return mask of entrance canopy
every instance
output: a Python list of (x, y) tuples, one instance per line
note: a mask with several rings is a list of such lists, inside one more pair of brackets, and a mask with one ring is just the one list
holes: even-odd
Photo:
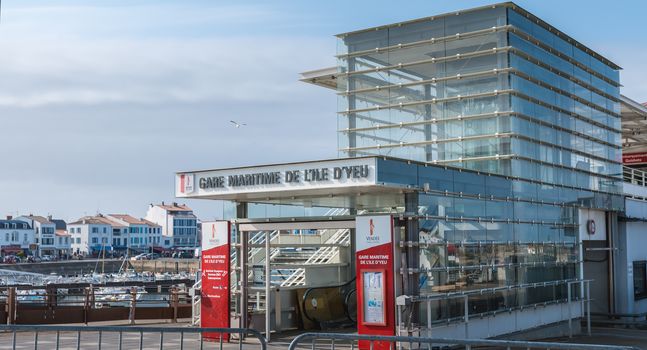
[[(176, 173), (175, 191), (178, 198), (228, 200), (240, 202), (286, 204), (307, 206), (340, 207), (360, 207), (389, 206), (403, 203), (403, 193), (417, 190), (415, 184), (389, 181), (389, 173), (393, 173), (393, 165), (384, 163), (385, 157), (361, 157), (354, 158), (279, 164)], [(406, 165), (409, 161), (391, 160)], [(417, 173), (414, 167), (413, 174)]]

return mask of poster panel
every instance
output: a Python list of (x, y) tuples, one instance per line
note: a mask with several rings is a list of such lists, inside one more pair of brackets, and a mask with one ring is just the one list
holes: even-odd
[[(230, 322), (230, 241), (231, 223), (227, 221), (202, 222), (202, 269), (201, 276), (202, 280), (201, 297), (201, 328), (230, 328)], [(229, 334), (223, 333), (203, 333), (203, 338), (210, 340), (218, 340), (222, 337), (223, 341), (229, 341)]]
[[(395, 335), (395, 303), (394, 280), (393, 218), (389, 215), (380, 215), (378, 216), (357, 216), (356, 221), (356, 231), (355, 238), (357, 250), (356, 261), (358, 320), (358, 334), (369, 335)], [(373, 349), (388, 349), (393, 345), (386, 342), (374, 342)], [(369, 349), (371, 345), (366, 342), (359, 342), (360, 349)]]
[(364, 296), (363, 305), (362, 303), (364, 317), (362, 321), (364, 325), (369, 325), (386, 326), (386, 310), (385, 306), (386, 290), (384, 287), (385, 270), (363, 270), (361, 277), (363, 289), (362, 295)]

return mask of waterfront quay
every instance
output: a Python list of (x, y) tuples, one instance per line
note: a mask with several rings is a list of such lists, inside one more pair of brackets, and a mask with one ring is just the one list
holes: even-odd
[[(191, 288), (194, 284), (196, 275), (194, 271), (190, 271), (191, 261), (187, 261), (183, 266), (179, 261), (142, 262), (138, 264), (139, 272), (132, 267), (129, 261), (123, 261), (120, 272), (108, 273), (74, 274), (74, 268), (85, 269), (84, 265), (67, 262), (28, 264), (50, 273), (39, 273), (0, 269), (0, 322), (7, 324), (61, 324), (127, 320), (132, 324), (137, 320), (174, 320), (190, 317), (192, 313)], [(55, 273), (61, 268), (69, 268), (71, 273), (65, 276)], [(99, 270), (103, 261), (86, 261), (95, 266), (93, 271)], [(174, 273), (152, 271), (164, 271), (164, 267)], [(31, 266), (19, 266), (25, 270)]]

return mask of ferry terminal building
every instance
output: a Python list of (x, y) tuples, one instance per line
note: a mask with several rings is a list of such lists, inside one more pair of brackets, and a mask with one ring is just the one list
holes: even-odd
[[(647, 311), (635, 289), (647, 279), (645, 266), (634, 263), (647, 260), (647, 253), (629, 252), (632, 240), (639, 240), (647, 213), (647, 193), (636, 169), (623, 178), (622, 145), (640, 148), (645, 140), (625, 137), (625, 117), (647, 118), (647, 108), (620, 95), (619, 66), (515, 4), (508, 2), (393, 24), (338, 35), (337, 67), (303, 73), (303, 81), (335, 90), (338, 96), (338, 159), (176, 173), (176, 197), (226, 201), (228, 265), (227, 297), (234, 301), (226, 318), (233, 326), (254, 327), (269, 334), (289, 329), (355, 324), (361, 334), (417, 334), (430, 336), (484, 338), (550, 327), (566, 332), (565, 326), (585, 316), (588, 300), (593, 311), (603, 313)], [(203, 298), (210, 298), (203, 285)]]

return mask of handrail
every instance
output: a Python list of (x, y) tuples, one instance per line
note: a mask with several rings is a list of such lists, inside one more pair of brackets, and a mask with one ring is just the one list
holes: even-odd
[(623, 166), (623, 181), (636, 185), (640, 186), (647, 187), (647, 172), (637, 169), (625, 166)]
[[(479, 346), (498, 347), (510, 349), (518, 348), (529, 349), (575, 350), (638, 350), (638, 347), (628, 346), (600, 345), (566, 343), (506, 340), (472, 339), (428, 338), (404, 336), (386, 336), (331, 333), (315, 333), (311, 332), (302, 334), (294, 338), (287, 350), (296, 350), (301, 343), (305, 343), (305, 340), (310, 340), (309, 348), (316, 349), (322, 349), (321, 343), (317, 344), (317, 339), (328, 340), (332, 350), (343, 341), (351, 342), (351, 349), (356, 342), (366, 342), (365, 349), (384, 348), (394, 349), (393, 344), (399, 344), (401, 349), (402, 344), (409, 344), (409, 349), (413, 349), (414, 344), (418, 345), (418, 348), (430, 348), (434, 345), (463, 345), (467, 350), (474, 346)], [(419, 344), (424, 344), (428, 346), (420, 347)]]

